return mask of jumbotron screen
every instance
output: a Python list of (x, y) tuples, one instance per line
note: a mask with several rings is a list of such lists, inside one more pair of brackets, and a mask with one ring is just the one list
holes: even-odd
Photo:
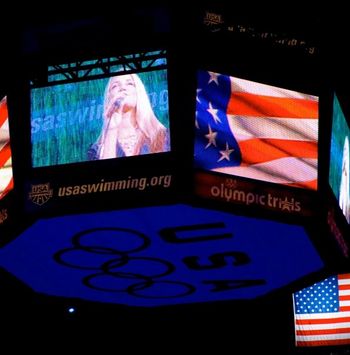
[(196, 168), (236, 176), (313, 190), (317, 190), (318, 180), (318, 145), (319, 101), (318, 97), (308, 94), (208, 71), (198, 71), (197, 97), (194, 159)]
[(79, 82), (56, 84), (44, 87), (39, 87), (31, 89), (31, 122), (32, 164), (34, 168), (91, 161), (166, 152), (170, 151), (170, 139), (167, 70), (162, 68), (155, 70), (130, 74), (126, 73), (114, 73), (113, 77), (92, 79)]
[(329, 183), (342, 211), (348, 223), (350, 223), (350, 151), (349, 147), (350, 133), (350, 129), (339, 101), (336, 95), (334, 95), (332, 125), (331, 134), (330, 157)]
[(7, 103), (7, 96), (0, 98), (0, 199), (2, 199), (13, 187), (12, 157), (11, 153), (10, 140), (9, 123)]

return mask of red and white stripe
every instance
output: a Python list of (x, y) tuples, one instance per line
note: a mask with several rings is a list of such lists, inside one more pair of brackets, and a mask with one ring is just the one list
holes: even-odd
[(242, 162), (240, 166), (219, 168), (214, 170), (224, 173), (276, 183), (312, 189), (317, 190), (318, 140), (318, 97), (242, 79), (231, 77), (231, 95), (227, 110), (228, 121), (231, 130), (239, 144), (242, 155)]
[(8, 114), (6, 96), (0, 102), (0, 199), (4, 197), (7, 192), (13, 188), (13, 183), (12, 164), (11, 155), (10, 140), (9, 131)]
[(295, 328), (296, 346), (314, 346), (350, 344), (350, 274), (344, 274), (342, 275), (338, 275), (339, 293), (339, 311), (330, 313), (304, 314), (295, 314)]

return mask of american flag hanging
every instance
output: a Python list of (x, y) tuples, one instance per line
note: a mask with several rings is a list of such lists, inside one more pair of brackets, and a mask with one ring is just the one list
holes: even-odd
[(12, 167), (11, 152), (10, 144), (9, 125), (8, 116), (7, 101), (5, 96), (0, 102), (0, 199), (4, 197), (13, 187), (13, 180)]
[(294, 307), (295, 330), (296, 346), (310, 346), (339, 345), (350, 344), (350, 274), (341, 274), (341, 275), (330, 277), (321, 282), (317, 283), (298, 292), (293, 295)]
[(259, 83), (206, 71), (198, 71), (198, 79), (196, 117), (195, 150), (195, 164), (197, 168), (286, 185), (317, 190), (318, 138), (318, 97)]

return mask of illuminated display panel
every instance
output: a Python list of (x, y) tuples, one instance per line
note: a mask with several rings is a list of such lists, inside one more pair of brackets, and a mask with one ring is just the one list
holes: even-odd
[(150, 307), (168, 305), (231, 300), (253, 299), (262, 296), (323, 268), (324, 264), (303, 226), (263, 219), (239, 216), (230, 213), (204, 208), (198, 208), (183, 204), (160, 206), (65, 216), (38, 220), (17, 238), (0, 250), (0, 266), (27, 284), (34, 290), (45, 294), (132, 306), (143, 306)]
[(170, 151), (170, 141), (167, 70), (163, 68), (131, 74), (127, 73), (115, 73), (113, 77), (58, 84), (44, 87), (32, 88), (31, 93), (31, 123), (32, 167), (38, 167), (51, 166), (97, 160), (166, 152)]
[(350, 223), (350, 151), (349, 147), (350, 133), (350, 129), (343, 112), (338, 99), (336, 95), (334, 95), (332, 124), (331, 135), (330, 158), (329, 179), (329, 183), (343, 213), (348, 223)]
[(349, 296), (350, 278), (350, 274), (339, 274), (328, 278), (301, 290), (293, 294), (295, 331), (295, 346), (302, 347), (329, 346), (350, 344), (350, 331), (348, 325), (350, 320), (348, 300)]
[(313, 190), (317, 190), (318, 178), (318, 123), (319, 111), (318, 97), (311, 95), (208, 71), (198, 71), (194, 159), (196, 168), (273, 183)]
[(0, 200), (13, 188), (13, 178), (12, 163), (10, 141), (9, 122), (7, 104), (7, 97), (0, 98)]

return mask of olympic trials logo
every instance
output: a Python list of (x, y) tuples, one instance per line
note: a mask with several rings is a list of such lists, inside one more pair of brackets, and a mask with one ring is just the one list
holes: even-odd
[(51, 198), (53, 194), (53, 191), (54, 190), (50, 189), (50, 182), (45, 184), (31, 185), (31, 190), (28, 195), (28, 197), (33, 203), (38, 205), (40, 206), (44, 204)]
[(224, 21), (221, 14), (214, 13), (210, 12), (207, 11), (203, 19), (203, 24), (208, 27), (208, 29), (212, 32), (217, 32), (221, 30), (224, 23)]
[(8, 214), (7, 209), (3, 209), (1, 210), (0, 211), (0, 224), (1, 224), (8, 218)]
[(221, 14), (218, 14), (210, 12), (207, 11), (204, 18), (204, 24), (208, 26), (217, 25), (219, 25), (225, 22), (223, 20)]

